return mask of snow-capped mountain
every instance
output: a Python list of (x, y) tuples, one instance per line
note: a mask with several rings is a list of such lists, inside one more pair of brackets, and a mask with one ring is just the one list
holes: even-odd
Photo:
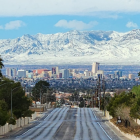
[(72, 31), (64, 33), (49, 34), (45, 34), (27, 35), (14, 39), (10, 39), (0, 40), (0, 52), (1, 56), (4, 60), (4, 64), (91, 64), (95, 61), (99, 62), (102, 64), (139, 64), (140, 60), (140, 30), (136, 29), (129, 32), (123, 33), (112, 31)]

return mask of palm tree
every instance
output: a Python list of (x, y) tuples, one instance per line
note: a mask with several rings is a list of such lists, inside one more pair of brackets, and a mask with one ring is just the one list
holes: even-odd
[[(4, 60), (0, 57), (0, 68), (1, 70), (4, 66), (2, 61)], [(2, 77), (2, 74), (0, 69), (0, 77)]]

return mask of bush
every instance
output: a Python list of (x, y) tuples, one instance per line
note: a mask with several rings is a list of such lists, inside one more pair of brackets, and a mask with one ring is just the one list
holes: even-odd
[(8, 121), (9, 124), (15, 125), (16, 124), (16, 120), (14, 118), (10, 118)]

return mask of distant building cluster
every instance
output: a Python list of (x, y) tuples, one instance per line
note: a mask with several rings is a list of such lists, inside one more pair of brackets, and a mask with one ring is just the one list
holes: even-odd
[[(7, 68), (6, 71), (6, 75), (7, 77), (18, 78), (36, 79), (46, 78), (61, 79), (78, 78), (85, 78), (83, 79), (92, 78), (99, 78), (100, 76), (101, 80), (105, 75), (105, 78), (114, 79), (126, 79), (127, 77), (122, 75), (122, 71), (115, 71), (114, 74), (108, 74), (104, 75), (104, 71), (99, 69), (99, 67), (100, 63), (96, 62), (95, 61), (92, 65), (91, 71), (87, 70), (82, 71), (82, 72), (78, 69), (59, 69), (59, 67), (58, 66), (54, 67), (53, 66), (50, 70), (46, 69), (42, 69), (26, 70), (20, 69), (20, 70), (13, 68)], [(129, 74), (128, 77), (131, 80), (135, 79), (135, 78), (134, 74)]]

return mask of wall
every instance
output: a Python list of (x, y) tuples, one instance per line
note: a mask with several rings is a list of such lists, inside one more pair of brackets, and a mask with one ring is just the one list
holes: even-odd
[(4, 126), (0, 126), (0, 135), (3, 135), (8, 132), (17, 128), (22, 127), (28, 124), (30, 124), (28, 123), (32, 121), (36, 118), (37, 114), (36, 111), (33, 115), (32, 113), (32, 117), (18, 118), (20, 119), (16, 120), (16, 124), (14, 125), (8, 124), (7, 122)]
[[(126, 133), (122, 132), (118, 127), (111, 122), (109, 123), (116, 128), (120, 133), (131, 140), (140, 140), (140, 138), (139, 138), (134, 135), (133, 135)], [(110, 116), (108, 111), (106, 111), (106, 118), (109, 119), (109, 122), (111, 118), (112, 120), (112, 116)], [(137, 119), (137, 124), (139, 124), (140, 126), (140, 120)], [(136, 123), (136, 120), (135, 121)]]

